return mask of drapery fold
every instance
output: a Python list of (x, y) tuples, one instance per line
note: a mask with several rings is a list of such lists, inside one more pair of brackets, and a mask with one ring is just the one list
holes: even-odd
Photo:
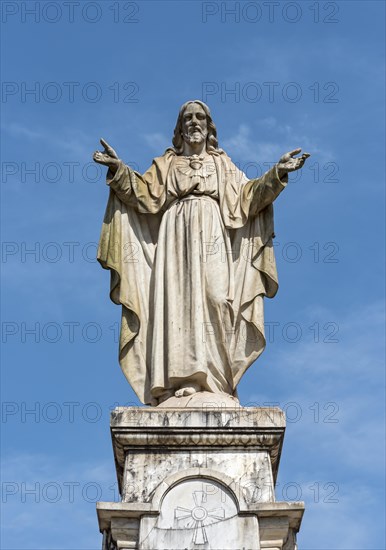
[(262, 352), (265, 346), (263, 296), (274, 297), (278, 287), (276, 267), (272, 244), (273, 230), (273, 202), (287, 183), (279, 179), (275, 166), (258, 180), (248, 180), (225, 153), (212, 154), (218, 190), (218, 198), (196, 195), (192, 191), (177, 200), (169, 191), (178, 184), (179, 172), (175, 165), (182, 160), (169, 149), (163, 156), (155, 159), (147, 172), (141, 176), (122, 163), (114, 176), (109, 172), (107, 176), (110, 192), (99, 244), (98, 259), (102, 266), (111, 271), (110, 295), (113, 302), (122, 305), (122, 320), (119, 349), (119, 361), (125, 376), (142, 402), (154, 406), (173, 393), (180, 382), (199, 373), (207, 390), (233, 394), (244, 372)]

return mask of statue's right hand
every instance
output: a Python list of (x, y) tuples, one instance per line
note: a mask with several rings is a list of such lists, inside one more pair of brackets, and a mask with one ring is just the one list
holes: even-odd
[(108, 166), (113, 169), (118, 167), (120, 161), (117, 154), (113, 148), (104, 140), (100, 139), (101, 144), (104, 148), (103, 152), (99, 151), (95, 151), (93, 155), (93, 160), (98, 163)]
[(100, 140), (101, 145), (105, 148), (104, 152), (113, 158), (118, 159), (118, 156), (114, 149), (102, 138)]

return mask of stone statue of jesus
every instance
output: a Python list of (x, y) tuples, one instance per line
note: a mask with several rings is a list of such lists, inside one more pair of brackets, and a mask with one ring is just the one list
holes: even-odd
[(111, 300), (123, 306), (119, 350), (119, 359), (123, 372), (142, 403), (156, 406), (173, 396), (178, 398), (203, 391), (236, 396), (236, 388), (243, 374), (262, 352), (265, 346), (263, 306), (263, 297), (274, 297), (278, 287), (273, 247), (273, 202), (286, 186), (289, 172), (300, 169), (309, 155), (297, 149), (283, 155), (277, 164), (260, 178), (249, 180), (232, 162), (225, 152), (218, 147), (217, 132), (208, 107), (199, 100), (186, 102), (180, 109), (171, 147), (161, 156), (154, 159), (150, 168), (142, 175), (130, 168), (121, 161), (112, 147), (102, 139), (103, 152), (95, 152), (93, 157), (96, 162), (108, 166), (107, 181), (110, 193), (99, 244), (98, 259), (102, 266), (111, 272)]

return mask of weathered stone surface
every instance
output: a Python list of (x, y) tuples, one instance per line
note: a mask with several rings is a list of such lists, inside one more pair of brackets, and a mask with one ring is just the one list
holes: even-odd
[(193, 450), (183, 453), (175, 449), (149, 453), (143, 452), (129, 453), (126, 460), (122, 500), (126, 502), (150, 502), (159, 484), (173, 475), (183, 472), (187, 475), (193, 475), (193, 471), (204, 477), (213, 475), (227, 483), (238, 498), (243, 497), (247, 503), (266, 502), (274, 500), (274, 488), (270, 461), (268, 452), (248, 453), (242, 450), (234, 450), (230, 447), (223, 450), (210, 452), (203, 450)]
[(296, 550), (295, 536), (299, 528), (304, 506), (300, 503), (276, 503), (274, 492), (285, 428), (283, 411), (273, 408), (242, 408), (237, 399), (237, 385), (247, 369), (262, 353), (266, 344), (264, 333), (264, 297), (275, 297), (278, 285), (273, 245), (273, 203), (286, 186), (289, 172), (301, 169), (309, 155), (297, 149), (283, 155), (261, 178), (249, 180), (218, 145), (216, 128), (207, 105), (198, 100), (186, 102), (180, 109), (171, 147), (142, 175), (125, 165), (111, 146), (102, 139), (103, 152), (96, 151), (93, 156), (95, 161), (108, 167), (107, 180), (110, 190), (98, 251), (98, 259), (103, 267), (111, 271), (110, 295), (113, 302), (122, 306), (119, 358), (123, 372), (140, 400), (153, 408), (118, 408), (111, 415), (111, 429), (116, 467), (122, 503), (98, 503), (97, 509), (104, 550), (263, 550)]
[(236, 502), (230, 492), (220, 485), (212, 481), (204, 481), (200, 479), (191, 479), (180, 483), (171, 489), (166, 495), (162, 502), (159, 516), (144, 518), (141, 523), (139, 547), (144, 550), (163, 550), (193, 548), (232, 550), (236, 548), (247, 548), (253, 550), (259, 550), (258, 523), (256, 517), (248, 516), (239, 516)]
[(111, 270), (110, 295), (115, 304), (122, 304), (122, 321), (119, 349), (120, 364), (125, 375), (141, 401), (146, 404), (157, 405), (174, 395), (180, 397), (203, 391), (233, 396), (243, 374), (261, 354), (265, 348), (263, 299), (275, 296), (278, 286), (273, 246), (273, 202), (286, 187), (289, 172), (300, 169), (309, 155), (305, 153), (296, 159), (299, 149), (284, 154), (274, 166), (259, 178), (250, 180), (218, 146), (217, 131), (208, 106), (199, 100), (187, 101), (180, 109), (171, 146), (162, 156), (156, 158), (144, 175), (134, 171), (121, 160), (113, 148), (102, 139), (103, 151), (96, 151), (93, 156), (95, 161), (108, 167), (107, 180), (110, 190), (98, 251), (98, 259), (103, 267)]
[(241, 408), (236, 402), (234, 407), (223, 407), (218, 403), (201, 402), (201, 407), (190, 407), (191, 401), (185, 408), (116, 408), (111, 415), (112, 438), (122, 499), (122, 503), (97, 503), (100, 528), (108, 542), (105, 550), (135, 549), (140, 550), (234, 550), (238, 548), (248, 550), (296, 550), (296, 539), (304, 509), (303, 503), (289, 503), (275, 502), (274, 487), (285, 429), (284, 413), (278, 408)]
[(121, 493), (125, 501), (146, 501), (152, 494), (159, 479), (179, 471), (194, 468), (203, 471), (216, 470), (218, 474), (228, 476), (237, 487), (237, 491), (245, 494), (249, 501), (264, 500), (271, 498), (278, 468), (285, 429), (285, 420), (283, 412), (277, 408), (244, 408), (236, 405), (232, 408), (221, 407), (218, 403), (207, 401), (202, 403), (201, 408), (118, 408), (113, 411), (111, 417), (111, 426), (115, 459)]

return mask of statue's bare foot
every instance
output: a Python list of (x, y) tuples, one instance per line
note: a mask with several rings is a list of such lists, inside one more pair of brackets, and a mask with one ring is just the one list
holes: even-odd
[(194, 387), (188, 386), (190, 387), (184, 387), (180, 389), (175, 392), (175, 396), (178, 397), (188, 396), (192, 395), (197, 392), (197, 388), (196, 390)]

